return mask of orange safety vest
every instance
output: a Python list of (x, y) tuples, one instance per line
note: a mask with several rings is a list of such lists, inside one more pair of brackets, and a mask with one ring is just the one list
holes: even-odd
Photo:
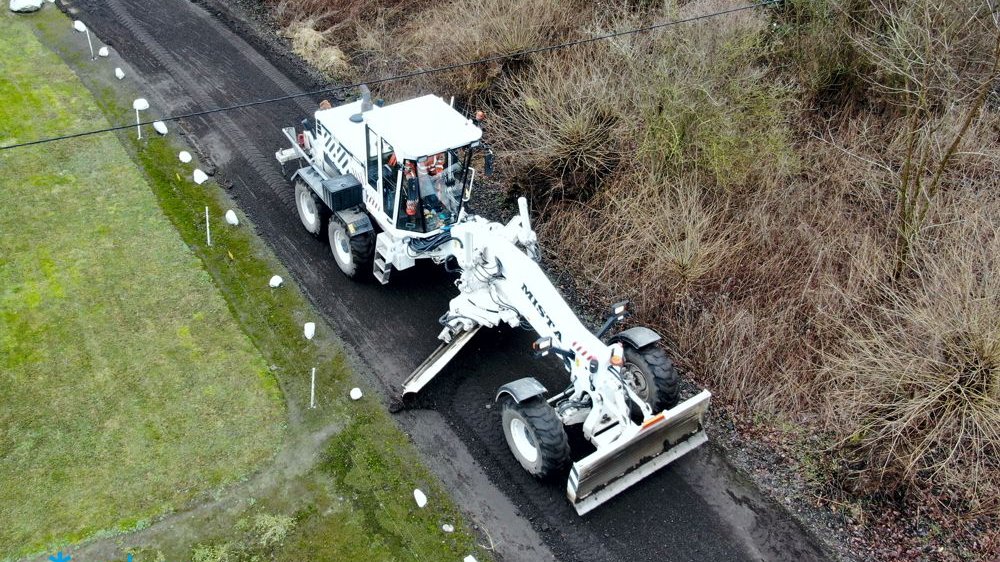
[(445, 159), (443, 152), (435, 155), (427, 157), (424, 162), (430, 175), (435, 175), (444, 171)]

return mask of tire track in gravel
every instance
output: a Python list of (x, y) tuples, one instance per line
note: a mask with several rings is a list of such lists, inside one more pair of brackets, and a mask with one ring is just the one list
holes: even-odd
[[(293, 193), (286, 188), (285, 179), (280, 172), (267, 162), (264, 154), (234, 122), (226, 112), (212, 115), (212, 120), (215, 126), (242, 151), (240, 157), (251, 166), (258, 177), (277, 194), (288, 210), (295, 210)], [(158, 64), (164, 68), (175, 68), (179, 66), (178, 60), (155, 40), (131, 14), (122, 0), (105, 0), (117, 19), (131, 35), (145, 45)], [(236, 102), (238, 98), (213, 99), (188, 73), (174, 73), (173, 76), (184, 93), (194, 101), (193, 108), (213, 107), (221, 102)], [(254, 65), (261, 71), (263, 66), (270, 71), (261, 73), (278, 86), (279, 90), (287, 92), (293, 91), (293, 85), (287, 79), (281, 80), (275, 78), (280, 74), (272, 67), (258, 63)], [(302, 100), (297, 100), (298, 107), (304, 113), (309, 111)], [(159, 25), (164, 26), (174, 25), (173, 22), (160, 20)], [(176, 99), (185, 100), (184, 95)], [(191, 56), (194, 51), (187, 51)], [(248, 57), (252, 62), (255, 57)]]
[[(399, 413), (397, 420), (423, 453), (426, 463), (444, 482), (468, 516), (486, 530), (502, 560), (536, 560), (676, 560), (823, 559), (821, 552), (782, 511), (751, 491), (740, 487), (713, 450), (705, 448), (660, 471), (585, 518), (577, 517), (565, 498), (565, 485), (541, 485), (526, 474), (509, 453), (500, 428), (498, 410), (491, 405), (494, 392), (502, 383), (531, 374), (553, 389), (565, 386), (565, 374), (553, 363), (535, 361), (528, 352), (531, 337), (525, 332), (507, 330), (481, 334), (423, 394), (418, 409)], [(221, 183), (231, 185), (230, 193), (313, 302), (356, 354), (356, 367), (371, 385), (382, 390), (383, 400), (436, 345), (437, 322), (453, 293), (449, 275), (429, 264), (397, 275), (390, 286), (346, 281), (328, 255), (329, 249), (303, 231), (293, 210), (292, 191), (270, 152), (286, 144), (279, 128), (300, 122), (318, 100), (300, 100), (190, 119), (180, 124), (200, 153), (216, 165)], [(200, 6), (185, 0), (67, 0), (62, 3), (131, 63), (166, 113), (175, 113), (300, 92), (296, 84), (247, 43)]]

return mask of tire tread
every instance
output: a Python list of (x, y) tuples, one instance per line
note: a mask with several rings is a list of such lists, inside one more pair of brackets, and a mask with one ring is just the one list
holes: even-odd
[(652, 409), (656, 412), (676, 406), (679, 401), (680, 387), (679, 375), (672, 361), (663, 349), (656, 345), (650, 345), (640, 349), (636, 349), (626, 345), (626, 360), (634, 364), (644, 371), (652, 373), (656, 392), (655, 404), (651, 404)]
[(504, 408), (511, 408), (515, 410), (522, 416), (535, 432), (536, 442), (542, 462), (542, 466), (536, 477), (543, 480), (547, 480), (560, 475), (567, 469), (570, 463), (570, 448), (565, 430), (560, 419), (553, 408), (544, 400), (539, 398), (534, 398), (516, 404), (511, 398), (504, 403)]

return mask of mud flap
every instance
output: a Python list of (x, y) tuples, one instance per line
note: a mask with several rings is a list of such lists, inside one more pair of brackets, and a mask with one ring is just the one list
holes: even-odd
[(709, 406), (711, 395), (706, 389), (702, 392), (678, 405), (651, 418), (640, 428), (630, 436), (623, 436), (604, 450), (599, 450), (573, 464), (567, 486), (567, 495), (579, 515), (584, 515), (646, 477), (707, 441), (707, 437), (703, 429), (702, 419)]
[(404, 383), (403, 390), (403, 395), (417, 393), (433, 379), (457, 354), (472, 338), (478, 331), (481, 326), (477, 326), (472, 329), (456, 335), (449, 343), (445, 343), (440, 346), (419, 366), (414, 370)]

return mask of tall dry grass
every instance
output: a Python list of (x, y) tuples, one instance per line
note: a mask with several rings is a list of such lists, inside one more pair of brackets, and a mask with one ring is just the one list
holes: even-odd
[(915, 480), (929, 482), (944, 491), (945, 500), (966, 500), (973, 511), (1000, 510), (1000, 285), (1000, 199), (995, 192), (955, 193), (934, 220), (936, 224), (915, 250), (916, 262), (913, 282), (903, 287), (885, 282), (885, 275), (873, 272), (874, 300), (851, 299), (853, 306), (836, 320), (844, 335), (842, 346), (824, 357), (823, 371), (831, 382), (831, 415), (844, 434), (842, 447), (854, 484), (861, 489), (891, 491)]
[(351, 68), (351, 64), (343, 50), (330, 39), (329, 32), (322, 32), (317, 29), (317, 21), (312, 19), (296, 21), (294, 25), (287, 27), (285, 35), (290, 41), (293, 49), (320, 71), (330, 76), (344, 76), (348, 74)]

